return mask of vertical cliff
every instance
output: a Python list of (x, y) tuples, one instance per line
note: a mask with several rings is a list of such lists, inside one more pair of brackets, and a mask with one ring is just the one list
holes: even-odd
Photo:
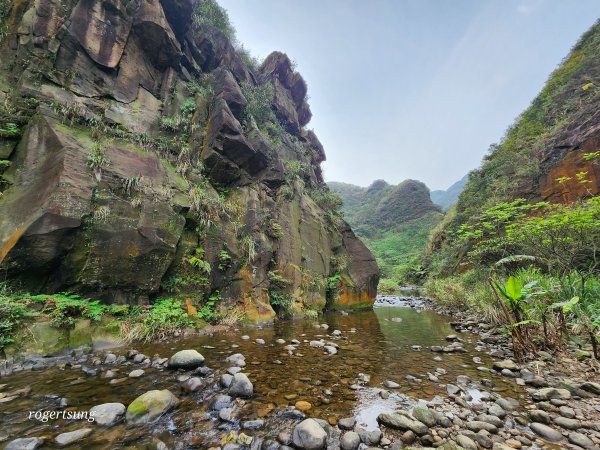
[(197, 305), (218, 298), (222, 308), (241, 308), (250, 319), (337, 305), (352, 306), (373, 302), (379, 274), (374, 258), (341, 218), (321, 175), (320, 164), (326, 156), (317, 136), (305, 127), (311, 118), (306, 83), (285, 54), (274, 51), (259, 67), (234, 48), (228, 36), (203, 17), (203, 3), (192, 0), (15, 0), (4, 20), (7, 30), (0, 47), (0, 268), (7, 278), (35, 291), (75, 291), (111, 302), (144, 303), (157, 294), (184, 296)]

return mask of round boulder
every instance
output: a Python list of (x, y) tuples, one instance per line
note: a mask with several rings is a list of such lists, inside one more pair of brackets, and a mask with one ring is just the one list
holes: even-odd
[(152, 390), (143, 394), (134, 400), (128, 407), (126, 413), (127, 422), (135, 424), (152, 422), (177, 405), (180, 401), (168, 390)]
[(229, 388), (228, 395), (236, 397), (251, 397), (253, 394), (253, 385), (245, 374), (240, 372), (234, 375)]
[(94, 418), (95, 423), (101, 426), (111, 427), (121, 421), (125, 413), (126, 409), (124, 405), (120, 403), (107, 403), (93, 406), (89, 412), (89, 416)]
[(292, 437), (292, 442), (297, 448), (305, 450), (318, 450), (322, 449), (326, 446), (327, 438), (327, 433), (315, 419), (306, 419), (295, 426)]
[(183, 350), (176, 353), (170, 358), (169, 362), (168, 367), (172, 369), (184, 369), (189, 370), (194, 369), (200, 366), (204, 363), (205, 359), (200, 353), (195, 350), (187, 349), (189, 350)]

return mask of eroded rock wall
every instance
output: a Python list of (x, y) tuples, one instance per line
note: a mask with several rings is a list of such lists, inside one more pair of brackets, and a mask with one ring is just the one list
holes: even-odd
[[(319, 168), (326, 155), (314, 132), (304, 129), (312, 116), (306, 98), (307, 86), (284, 53), (275, 52), (258, 68), (248, 67), (225, 35), (211, 26), (192, 24), (195, 0), (78, 0), (20, 0), (12, 3), (6, 36), (0, 46), (0, 159), (6, 161), (0, 169), (0, 267), (9, 279), (32, 291), (72, 291), (118, 303), (145, 303), (159, 295), (181, 295), (199, 307), (208, 297), (221, 298), (219, 308), (238, 308), (251, 319), (272, 317), (284, 298), (292, 311), (370, 304), (374, 299), (378, 278), (376, 261), (343, 220), (319, 201), (327, 191)], [(244, 91), (257, 91), (268, 84), (272, 119), (256, 124)]]

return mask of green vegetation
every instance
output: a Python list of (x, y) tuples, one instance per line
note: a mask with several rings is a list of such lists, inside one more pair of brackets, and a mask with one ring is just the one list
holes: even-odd
[(31, 301), (27, 299), (22, 299), (14, 295), (10, 295), (4, 287), (0, 287), (0, 351), (7, 345), (14, 342), (14, 335), (27, 320), (35, 317), (39, 314), (30, 307)]
[(9, 13), (11, 5), (11, 0), (0, 0), (0, 40), (1, 42), (8, 32), (8, 23)]
[(264, 136), (269, 138), (269, 134), (265, 127), (268, 122), (276, 122), (271, 106), (274, 93), (273, 86), (269, 83), (257, 86), (245, 81), (240, 84), (243, 94), (247, 101), (245, 111), (247, 126), (254, 122)]
[(379, 292), (387, 294), (397, 293), (401, 285), (422, 283), (426, 274), (426, 268), (422, 265), (421, 256), (431, 233), (443, 216), (438, 207), (432, 203), (426, 186), (418, 181), (408, 180), (396, 186), (392, 186), (379, 179), (367, 188), (363, 188), (343, 183), (329, 183), (331, 189), (343, 199), (342, 213), (354, 230), (375, 256), (382, 275), (379, 286)]
[[(494, 322), (506, 324), (512, 334), (516, 356), (520, 357), (539, 349), (560, 349), (569, 335), (583, 335), (592, 343), (596, 356), (600, 322), (600, 266), (597, 256), (600, 246), (600, 196), (568, 205), (528, 204), (522, 199), (495, 205), (449, 234), (449, 247), (468, 249), (464, 254), (462, 267), (472, 267), (466, 273), (449, 277), (431, 277), (426, 284), (427, 292), (440, 303), (452, 308), (467, 308)], [(448, 260), (443, 252), (438, 255), (434, 254), (432, 268), (439, 272), (450, 270), (435, 259), (440, 258), (442, 263)]]
[(152, 306), (145, 314), (140, 312), (136, 311), (121, 324), (122, 334), (127, 341), (144, 341), (159, 340), (164, 339), (187, 327), (193, 328), (195, 323), (183, 308), (182, 302), (173, 298), (164, 298), (156, 301)]
[(99, 141), (94, 141), (91, 152), (88, 158), (88, 166), (93, 172), (98, 182), (101, 180), (102, 174), (103, 169), (107, 168), (110, 163), (109, 159), (106, 155), (102, 143)]
[(201, 0), (194, 11), (192, 19), (195, 25), (209, 25), (215, 27), (226, 35), (232, 42), (235, 41), (235, 30), (231, 24), (226, 10), (218, 4), (216, 0)]
[(222, 318), (215, 310), (215, 305), (222, 299), (216, 290), (203, 304), (195, 317), (189, 316), (182, 301), (174, 297), (159, 298), (151, 306), (145, 307), (126, 305), (106, 305), (97, 300), (92, 300), (70, 293), (46, 294), (35, 295), (10, 293), (3, 286), (0, 290), (0, 350), (14, 342), (15, 334), (30, 320), (50, 320), (56, 328), (72, 328), (78, 319), (88, 319), (98, 323), (107, 317), (106, 326), (116, 326), (120, 331), (121, 337), (128, 341), (147, 341), (166, 338), (185, 328), (198, 329), (203, 327), (206, 322), (214, 322)]

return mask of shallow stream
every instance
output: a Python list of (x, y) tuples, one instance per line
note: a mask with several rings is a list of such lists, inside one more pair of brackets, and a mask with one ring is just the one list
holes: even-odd
[[(94, 431), (85, 441), (85, 448), (154, 448), (158, 438), (170, 447), (180, 441), (201, 449), (218, 444), (232, 430), (239, 430), (240, 421), (222, 422), (209, 407), (210, 399), (216, 394), (219, 376), (226, 371), (225, 357), (241, 352), (246, 358), (245, 372), (254, 385), (254, 398), (238, 404), (236, 418), (243, 420), (265, 418), (265, 428), (259, 431), (243, 431), (249, 435), (259, 434), (274, 439), (277, 433), (294, 423), (286, 413), (300, 400), (308, 402), (312, 407), (304, 413), (310, 417), (325, 419), (333, 425), (341, 418), (353, 416), (367, 428), (375, 427), (377, 413), (409, 405), (420, 399), (431, 400), (437, 395), (446, 396), (444, 383), (455, 383), (458, 375), (466, 375), (474, 381), (491, 376), (477, 370), (477, 366), (491, 366), (491, 360), (485, 353), (475, 350), (476, 335), (461, 334), (467, 353), (440, 354), (442, 360), (438, 361), (428, 347), (447, 344), (445, 337), (454, 333), (448, 324), (451, 319), (431, 311), (404, 307), (379, 307), (372, 310), (347, 314), (329, 313), (315, 320), (279, 321), (264, 327), (247, 327), (214, 336), (197, 336), (134, 347), (145, 355), (167, 357), (182, 349), (197, 349), (206, 359), (206, 365), (215, 370), (214, 376), (206, 378), (206, 388), (195, 394), (184, 394), (180, 388), (180, 373), (147, 367), (143, 377), (112, 384), (101, 375), (89, 377), (80, 368), (56, 367), (38, 372), (21, 372), (0, 379), (0, 384), (7, 384), (7, 389), (31, 387), (30, 395), (0, 405), (0, 441), (29, 436), (44, 436), (50, 440), (54, 435), (86, 426), (94, 427)], [(123, 423), (106, 430), (80, 421), (51, 420), (45, 423), (29, 419), (28, 411), (58, 409), (61, 399), (65, 397), (68, 407), (81, 412), (101, 403), (118, 402), (128, 405), (138, 396), (151, 389), (169, 389), (182, 400), (179, 407), (151, 425), (128, 426)], [(518, 399), (517, 385), (494, 376), (494, 390)], [(322, 339), (339, 344), (339, 353), (327, 356), (321, 348), (310, 347), (309, 341)], [(122, 377), (141, 365), (128, 362), (117, 367), (95, 366), (103, 371), (116, 369)], [(378, 394), (387, 380), (399, 383), (399, 388), (387, 390), (392, 394), (385, 400)], [(427, 378), (437, 368), (443, 368), (447, 373), (439, 376), (439, 384)], [(294, 339), (301, 341), (296, 351), (290, 352), (284, 348)], [(113, 349), (117, 355), (125, 353), (128, 348)], [(341, 337), (331, 337), (333, 330), (341, 330)], [(94, 362), (90, 359), (82, 364), (91, 368)], [(474, 363), (473, 357), (480, 357), (484, 362)], [(264, 339), (264, 344), (255, 343), (255, 339)], [(326, 323), (329, 328), (317, 327)], [(417, 378), (409, 382), (407, 376)], [(277, 343), (281, 338), (286, 344)]]

